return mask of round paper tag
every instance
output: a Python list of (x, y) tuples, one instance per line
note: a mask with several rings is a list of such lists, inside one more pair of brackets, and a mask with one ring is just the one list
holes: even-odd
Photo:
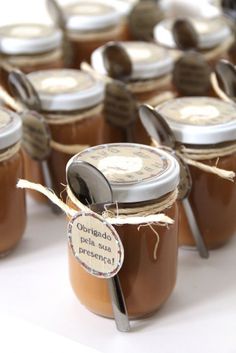
[(29, 154), (32, 159), (40, 161), (47, 159), (50, 153), (50, 138), (51, 140), (50, 132), (43, 116), (34, 111), (25, 111), (21, 114), (23, 125), (23, 135), (22, 146), (27, 153)]
[(104, 106), (105, 119), (109, 123), (120, 128), (126, 128), (135, 123), (138, 117), (138, 110), (137, 103), (134, 97), (130, 91), (126, 88), (125, 84), (119, 81), (114, 81), (111, 83), (107, 83), (106, 88)]
[(183, 95), (190, 96), (206, 96), (210, 86), (210, 78), (211, 70), (209, 64), (207, 63), (202, 55), (196, 52), (186, 52), (176, 63), (173, 72), (173, 82), (178, 91)]
[(122, 266), (124, 258), (124, 251), (122, 243), (116, 231), (113, 226), (100, 216), (92, 212), (90, 213), (79, 212), (73, 217), (68, 226), (68, 234), (69, 244), (75, 257), (86, 271), (99, 278), (110, 278), (116, 275)]

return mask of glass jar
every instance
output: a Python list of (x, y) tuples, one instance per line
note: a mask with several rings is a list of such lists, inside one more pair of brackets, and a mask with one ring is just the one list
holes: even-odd
[[(163, 100), (173, 98), (173, 91), (171, 74), (173, 67), (173, 60), (168, 51), (154, 44), (145, 42), (118, 42), (125, 50), (128, 54), (132, 65), (132, 70), (130, 79), (125, 82), (127, 89), (133, 94), (133, 99), (137, 102), (137, 106), (144, 103), (155, 106)], [(107, 71), (104, 64), (103, 52), (105, 47), (101, 47), (94, 51), (91, 58), (92, 65), (95, 71), (102, 75), (108, 75)], [(149, 144), (149, 139), (139, 119), (137, 119), (135, 124), (132, 127), (133, 142)], [(123, 130), (109, 124), (106, 127), (105, 134), (112, 137), (109, 142), (125, 142), (125, 138)], [(112, 122), (112, 118), (108, 120)]]
[(22, 124), (19, 116), (6, 109), (2, 108), (0, 110), (0, 193), (0, 200), (1, 204), (0, 211), (0, 256), (5, 256), (17, 245), (23, 235), (26, 223), (25, 191), (16, 188), (17, 181), (24, 176), (23, 160), (20, 148), (20, 143), (22, 132)]
[[(167, 208), (164, 203), (159, 211), (170, 217), (175, 222), (170, 225), (147, 224), (135, 225), (127, 224), (115, 227), (122, 241), (124, 248), (124, 263), (118, 275), (120, 280), (129, 317), (138, 318), (153, 313), (165, 302), (172, 292), (176, 282), (178, 235), (178, 209), (174, 197)], [(164, 202), (176, 192), (179, 178), (179, 166), (175, 159), (167, 153), (151, 147), (135, 144), (107, 144), (88, 149), (72, 158), (67, 165), (67, 171), (70, 163), (82, 160), (91, 164), (104, 174), (111, 186), (115, 207), (127, 210), (140, 208), (151, 207), (150, 213), (155, 214), (154, 208)], [(69, 263), (71, 283), (74, 291), (81, 303), (94, 313), (108, 317), (113, 317), (110, 299), (106, 280), (92, 276), (82, 268), (69, 249)]]
[[(229, 57), (228, 52), (234, 40), (233, 35), (230, 28), (228, 23), (224, 17), (218, 17), (210, 19), (188, 17), (187, 20), (191, 22), (198, 35), (198, 50), (205, 58), (213, 69), (215, 65), (220, 59), (228, 59)], [(172, 32), (172, 28), (176, 18), (171, 18), (161, 21), (154, 29), (154, 36), (156, 43), (166, 48), (171, 49), (176, 52), (177, 57), (181, 56), (181, 52), (177, 49), (173, 36)]]
[(62, 44), (62, 34), (60, 30), (50, 26), (39, 24), (17, 24), (13, 25), (9, 25), (0, 27), (0, 83), (8, 90), (8, 73), (11, 68), (18, 68), (25, 73), (28, 73), (39, 70), (63, 67), (64, 62)]
[(65, 13), (66, 19), (67, 34), (73, 50), (73, 60), (72, 67), (80, 69), (81, 62), (86, 61), (88, 62), (93, 51), (100, 46), (104, 45), (107, 42), (113, 40), (127, 40), (127, 27), (124, 23), (123, 19), (123, 15), (116, 7), (106, 4), (94, 1), (94, 2), (79, 1), (72, 4), (67, 5), (63, 7), (63, 12)]
[[(227, 103), (215, 98), (199, 97), (190, 97), (188, 98), (181, 98), (170, 101), (157, 107), (158, 112), (164, 117), (172, 129), (179, 144), (180, 149), (185, 157), (194, 161), (202, 163), (206, 166), (218, 167), (227, 171), (236, 172), (236, 119), (235, 104)], [(192, 180), (192, 189), (190, 193), (189, 198), (197, 223), (207, 246), (210, 249), (217, 248), (223, 245), (235, 234), (236, 228), (236, 221), (235, 217), (236, 207), (236, 186), (235, 182), (229, 181), (214, 173), (214, 170), (206, 171), (200, 166), (189, 164)], [(183, 209), (181, 209), (180, 234), (180, 244), (186, 246), (194, 246), (194, 241)]]
[[(38, 94), (41, 104), (41, 113), (45, 119), (49, 129), (51, 137), (51, 151), (48, 160), (48, 165), (52, 180), (52, 187), (58, 195), (65, 189), (61, 184), (65, 184), (65, 166), (71, 156), (89, 146), (97, 145), (103, 143), (103, 129), (104, 121), (102, 111), (103, 107), (104, 89), (103, 83), (95, 79), (88, 74), (78, 70), (66, 69), (57, 69), (34, 72), (27, 76)], [(37, 162), (26, 156), (26, 178), (31, 181), (45, 185), (45, 181), (43, 177), (41, 165)], [(42, 197), (33, 192), (37, 199)]]

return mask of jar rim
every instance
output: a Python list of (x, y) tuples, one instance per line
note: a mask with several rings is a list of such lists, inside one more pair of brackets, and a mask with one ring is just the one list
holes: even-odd
[[(209, 19), (188, 17), (187, 19), (191, 22), (198, 34), (199, 38), (199, 49), (210, 49), (216, 46), (221, 44), (224, 40), (228, 39), (231, 34), (230, 28), (227, 24), (223, 17), (218, 17), (213, 19)], [(174, 18), (170, 18), (162, 21), (154, 27), (154, 37), (155, 41), (159, 44), (173, 49), (177, 49), (172, 33), (171, 29), (175, 20)]]
[[(156, 44), (139, 41), (140, 42), (131, 41), (126, 42), (116, 42), (120, 45), (125, 49), (131, 60), (132, 66), (131, 80), (154, 79), (170, 73), (173, 69), (174, 61), (172, 57), (166, 49), (157, 46)], [(107, 72), (105, 68), (103, 57), (104, 46), (98, 48), (92, 53), (91, 60), (92, 65), (95, 70), (99, 73), (103, 75), (107, 75)]]
[(12, 25), (8, 25), (0, 27), (0, 53), (8, 55), (31, 54), (40, 54), (51, 50), (56, 49), (61, 46), (62, 40), (62, 34), (61, 30), (52, 26), (42, 24), (32, 23), (20, 23)]
[(22, 122), (20, 116), (13, 112), (5, 108), (1, 107), (0, 110), (0, 150), (6, 149), (7, 148), (17, 143), (17, 142), (21, 140), (22, 136)]
[(122, 17), (122, 13), (114, 6), (109, 5), (104, 3), (93, 1), (94, 2), (79, 1), (62, 7), (66, 17), (66, 26), (68, 30), (75, 31), (89, 31), (106, 29), (107, 28), (118, 25)]
[(233, 103), (225, 102), (217, 98), (209, 97), (183, 97), (173, 99), (159, 105), (155, 108), (166, 120), (175, 135), (177, 141), (184, 144), (203, 145), (208, 145), (217, 144), (229, 141), (236, 141), (236, 105)]
[(180, 171), (178, 162), (170, 153), (150, 146), (132, 143), (112, 143), (92, 147), (85, 150), (72, 157), (67, 164), (66, 170), (68, 171), (69, 166), (74, 162), (81, 160), (91, 164), (103, 173), (110, 184), (113, 194), (113, 202), (127, 203), (142, 202), (160, 198), (176, 189), (179, 182), (179, 175)]
[(69, 111), (80, 110), (92, 107), (102, 102), (104, 98), (104, 83), (95, 79), (89, 74), (79, 70), (69, 69), (55, 69), (53, 70), (43, 70), (31, 73), (27, 75), (39, 96), (41, 103), (42, 110), (50, 112), (61, 111)]

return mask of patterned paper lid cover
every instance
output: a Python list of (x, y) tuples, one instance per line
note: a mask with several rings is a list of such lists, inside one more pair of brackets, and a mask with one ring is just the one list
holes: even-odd
[[(171, 72), (173, 67), (173, 60), (171, 56), (168, 51), (154, 44), (140, 41), (141, 42), (117, 42), (122, 45), (127, 52), (131, 60), (132, 64), (132, 70), (131, 79), (149, 79), (162, 76), (163, 75)], [(103, 55), (104, 46), (99, 48), (94, 51), (91, 57), (91, 62), (94, 69), (99, 73), (105, 75), (107, 74), (104, 64)]]
[(32, 24), (27, 23), (23, 24), (17, 24), (0, 27), (0, 53), (15, 55), (24, 54), (34, 54), (41, 53), (58, 48), (62, 42), (62, 32), (58, 29), (54, 27), (46, 25), (40, 24)]
[(236, 105), (232, 103), (227, 103), (217, 98), (203, 97), (187, 97), (185, 98), (180, 98), (174, 99), (156, 107), (157, 111), (165, 118), (175, 134), (177, 141), (188, 144), (204, 145), (221, 143), (236, 140)]
[(111, 185), (113, 193), (113, 201), (122, 202), (141, 202), (156, 199), (163, 196), (172, 191), (178, 186), (179, 178), (179, 166), (177, 161), (168, 153), (155, 148), (138, 144), (122, 143), (116, 144), (106, 144), (93, 147), (87, 149), (73, 157), (68, 163), (67, 168), (73, 162), (77, 160), (83, 160), (93, 165), (103, 173)]
[(27, 75), (27, 76), (36, 90), (38, 94), (44, 111), (69, 111), (89, 108), (97, 104), (101, 103), (104, 97), (104, 85), (102, 82), (95, 79), (90, 75), (79, 70), (67, 69), (55, 69), (53, 70), (46, 70), (34, 72)]
[(7, 148), (13, 145), (19, 141), (21, 139), (22, 135), (22, 122), (20, 117), (16, 114), (7, 109), (1, 107), (0, 110), (0, 150)]
[[(223, 17), (218, 17), (213, 19), (193, 18), (188, 17), (187, 20), (191, 21), (191, 22), (199, 36), (199, 48), (202, 49), (212, 48), (219, 45), (223, 42), (228, 39), (231, 34), (230, 28)], [(161, 21), (154, 29), (154, 37), (156, 42), (167, 47), (172, 48), (177, 48), (172, 34), (172, 29), (175, 19), (172, 18)]]
[(64, 5), (63, 10), (65, 14), (67, 23), (67, 29), (74, 31), (90, 31), (104, 29), (118, 24), (123, 16), (121, 12), (116, 9), (118, 8), (111, 6), (112, 0), (109, 5), (107, 4), (95, 1), (77, 1), (73, 3), (65, 6)]

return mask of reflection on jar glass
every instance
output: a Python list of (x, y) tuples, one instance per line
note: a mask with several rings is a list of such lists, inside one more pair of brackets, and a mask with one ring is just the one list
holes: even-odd
[[(154, 44), (145, 42), (118, 42), (117, 44), (121, 45), (128, 54), (132, 67), (132, 71), (129, 79), (125, 80), (126, 87), (133, 96), (134, 101), (137, 102), (137, 106), (142, 103), (146, 103), (154, 106), (164, 100), (173, 98), (173, 94), (171, 81), (172, 79), (171, 74), (173, 67), (173, 60), (168, 51)], [(91, 58), (92, 67), (100, 74), (109, 75), (105, 67), (103, 54), (105, 46), (94, 51)], [(134, 142), (149, 144), (149, 139), (137, 116), (135, 124), (131, 127)], [(112, 137), (111, 142), (121, 142), (126, 141), (125, 136), (123, 131), (115, 126), (108, 124), (104, 133)], [(120, 105), (119, 96), (116, 102), (118, 106)], [(109, 116), (109, 121), (112, 121), (112, 116)]]
[[(67, 166), (67, 171), (71, 163), (82, 160), (89, 163), (102, 172), (107, 179), (111, 186), (113, 197), (113, 212), (121, 212), (127, 216), (131, 211), (133, 216), (138, 216), (141, 208), (147, 215), (163, 213), (175, 222), (171, 224), (137, 224), (133, 225), (127, 224), (115, 227), (122, 241), (124, 248), (124, 263), (118, 275), (120, 280), (129, 317), (138, 318), (153, 313), (165, 302), (172, 292), (176, 281), (178, 235), (178, 210), (176, 205), (177, 189), (179, 177), (179, 167), (177, 162), (172, 156), (165, 152), (151, 147), (135, 144), (109, 144), (90, 148), (75, 156), (70, 160)], [(94, 313), (108, 317), (113, 317), (112, 309), (106, 280), (92, 276), (83, 269), (69, 250), (69, 262), (71, 283), (75, 293), (82, 304)], [(71, 200), (67, 201), (72, 204)]]
[(0, 83), (8, 90), (8, 77), (7, 72), (13, 68), (18, 68), (25, 73), (29, 73), (38, 70), (63, 67), (63, 63), (62, 34), (60, 30), (50, 26), (39, 24), (17, 24), (13, 25), (9, 25), (0, 27), (0, 65), (3, 69), (0, 68)]
[[(103, 129), (104, 121), (102, 113), (103, 106), (104, 88), (103, 83), (94, 79), (88, 74), (78, 70), (66, 69), (60, 70), (40, 71), (27, 75), (33, 85), (40, 99), (42, 108), (41, 113), (44, 117), (51, 133), (51, 152), (48, 161), (50, 171), (52, 179), (52, 186), (54, 190), (58, 195), (64, 190), (65, 178), (65, 167), (67, 162), (73, 154), (86, 148), (95, 145), (103, 143)], [(37, 161), (33, 161), (26, 157), (26, 176), (28, 180), (44, 184), (41, 167)], [(35, 192), (35, 198), (39, 198)]]
[(127, 40), (127, 29), (123, 19), (123, 14), (114, 6), (94, 1), (78, 1), (63, 7), (63, 12), (65, 13), (68, 38), (72, 46), (73, 53), (72, 68), (80, 68), (81, 61), (89, 61), (92, 52), (100, 46), (111, 40)]
[(22, 132), (22, 124), (19, 116), (6, 109), (1, 108), (0, 111), (0, 189), (0, 201), (1, 205), (0, 210), (0, 256), (4, 256), (10, 252), (19, 242), (24, 232), (26, 221), (25, 192), (16, 188), (17, 181), (24, 176), (23, 159), (20, 149), (20, 143)]
[[(235, 214), (236, 208), (236, 189), (235, 180), (231, 180), (232, 177), (223, 178), (213, 167), (216, 167), (228, 171), (236, 172), (236, 116), (234, 104), (224, 102), (218, 99), (203, 97), (177, 98), (156, 108), (165, 118), (173, 131), (181, 149), (187, 158), (213, 168), (207, 171), (200, 166), (189, 165), (193, 183), (191, 192), (189, 198), (198, 225), (206, 244), (210, 249), (219, 247), (223, 245), (235, 234), (236, 226)], [(185, 215), (183, 209), (181, 209), (180, 236), (180, 244), (187, 246), (194, 246), (194, 241)]]

